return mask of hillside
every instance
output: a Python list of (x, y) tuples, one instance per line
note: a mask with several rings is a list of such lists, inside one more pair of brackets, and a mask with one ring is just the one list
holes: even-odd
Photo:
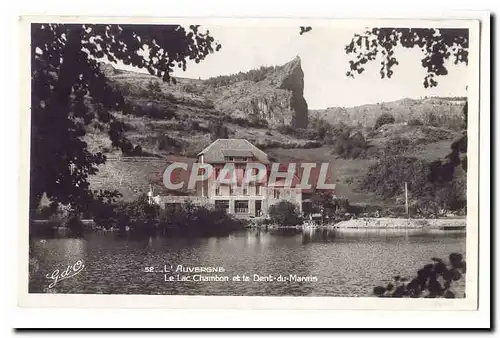
[[(215, 125), (222, 124), (228, 129), (228, 138), (245, 138), (263, 148), (275, 145), (294, 147), (311, 146), (311, 141), (280, 133), (277, 129), (281, 126), (306, 128), (308, 118), (307, 104), (303, 96), (303, 73), (300, 63), (301, 59), (297, 58), (282, 66), (264, 68), (256, 75), (251, 71), (241, 76), (242, 81), (235, 81), (239, 75), (226, 76), (226, 83), (218, 78), (200, 80), (177, 78), (175, 84), (164, 83), (151, 75), (115, 69), (111, 64), (101, 64), (101, 69), (112, 85), (120, 89), (128, 105), (128, 112), (114, 112), (126, 126), (126, 135), (131, 142), (142, 147), (146, 155), (161, 156), (169, 154), (193, 155), (209, 143)], [(91, 149), (117, 155), (117, 150), (113, 149), (105, 134), (91, 128), (87, 137)]]
[(395, 117), (396, 122), (407, 122), (413, 119), (418, 119), (425, 124), (440, 126), (446, 125), (450, 129), (459, 129), (463, 121), (462, 111), (466, 98), (447, 98), (431, 97), (433, 98), (413, 99), (407, 98), (391, 102), (386, 102), (374, 104), (369, 104), (353, 107), (332, 107), (322, 110), (314, 110), (310, 111), (310, 115), (324, 118), (327, 121), (334, 124), (342, 122), (349, 125), (367, 127), (373, 127), (377, 118), (384, 113), (389, 113)]
[[(157, 178), (170, 155), (181, 156), (188, 161), (192, 161), (197, 153), (217, 137), (217, 128), (226, 128), (228, 138), (244, 138), (271, 155), (274, 161), (322, 161), (332, 163), (338, 194), (347, 198), (353, 203), (383, 204), (395, 202), (382, 200), (371, 194), (358, 192), (358, 183), (366, 173), (369, 166), (377, 161), (388, 148), (397, 153), (429, 160), (442, 159), (449, 153), (451, 142), (460, 136), (459, 129), (463, 122), (462, 108), (465, 101), (459, 98), (429, 98), (417, 100), (408, 99), (350, 108), (329, 108), (325, 110), (308, 111), (306, 102), (303, 96), (304, 82), (300, 59), (296, 58), (285, 65), (266, 67), (246, 72), (203, 80), (177, 78), (175, 83), (167, 84), (150, 75), (116, 69), (108, 64), (102, 64), (101, 69), (112, 84), (121, 90), (128, 104), (127, 111), (114, 113), (125, 125), (127, 139), (142, 149), (142, 154), (122, 154), (120, 150), (112, 147), (106, 132), (91, 125), (86, 136), (86, 141), (92, 151), (102, 151), (109, 159), (90, 180), (94, 189), (117, 189), (129, 200), (149, 190), (149, 184)], [(338, 140), (345, 136), (349, 138), (359, 134), (363, 140), (363, 150), (343, 156), (338, 153)], [(384, 113), (390, 113), (395, 117), (396, 123), (384, 125), (377, 129), (373, 128), (376, 118)], [(420, 119), (420, 124), (409, 123), (413, 119)]]

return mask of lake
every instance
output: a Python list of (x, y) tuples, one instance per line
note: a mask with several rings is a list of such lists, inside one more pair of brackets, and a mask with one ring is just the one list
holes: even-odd
[[(55, 292), (60, 293), (200, 295), (317, 296), (372, 296), (373, 287), (392, 281), (393, 276), (413, 277), (418, 269), (431, 262), (432, 257), (447, 258), (451, 252), (465, 253), (465, 233), (451, 231), (436, 233), (427, 233), (421, 230), (349, 230), (315, 229), (305, 232), (287, 229), (270, 231), (248, 230), (221, 238), (186, 239), (182, 238), (148, 238), (141, 240), (119, 238), (113, 233), (90, 233), (81, 238), (61, 238), (33, 239), (32, 249), (37, 261), (37, 269), (30, 274), (29, 293)], [(81, 272), (68, 278), (60, 278), (53, 287), (49, 288), (51, 281), (46, 276), (58, 268), (61, 273), (79, 260), (86, 266)], [(461, 280), (458, 286), (463, 290), (464, 285)]]

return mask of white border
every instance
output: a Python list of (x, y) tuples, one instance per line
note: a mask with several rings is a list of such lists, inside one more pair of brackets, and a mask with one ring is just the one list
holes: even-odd
[[(360, 327), (365, 327), (380, 326), (380, 319), (387, 318), (391, 321), (384, 321), (392, 326), (400, 327), (400, 323), (404, 322), (404, 318), (409, 319), (408, 314), (412, 317), (419, 316), (424, 313), (406, 312), (401, 311), (393, 312), (377, 311), (377, 315), (373, 315), (373, 312), (362, 311), (350, 311), (348, 316), (346, 312), (335, 312), (337, 326), (341, 326), (345, 319), (352, 324), (356, 324)], [(481, 83), (483, 91), (481, 93), (482, 105), (481, 110), (482, 114), (481, 125), (481, 149), (488, 149), (489, 141), (489, 120), (488, 116), (489, 110), (489, 43), (481, 45), (483, 61), (481, 65)], [(45, 309), (43, 313), (34, 309), (24, 309), (24, 325), (15, 325), (20, 326), (32, 325), (37, 326), (49, 323), (55, 311)], [(307, 312), (299, 315), (298, 317), (291, 313), (287, 322), (290, 327), (295, 327), (297, 323), (302, 323), (304, 319), (315, 322), (317, 326), (331, 326), (330, 321), (320, 314), (323, 312), (318, 313), (312, 317)], [(486, 226), (482, 226), (480, 234), (481, 240), (481, 264), (485, 263), (489, 261), (488, 253), (489, 251), (489, 218), (487, 213), (485, 217), (480, 220)], [(470, 319), (475, 317), (482, 326), (486, 325), (485, 317), (477, 317), (478, 312), (462, 311), (460, 312), (453, 312), (453, 321), (455, 327), (460, 327), (470, 322)], [(484, 27), (482, 39), (489, 42), (489, 22), (488, 13), (481, 12), (469, 13), (460, 12), (455, 18), (473, 17), (482, 19)], [(480, 278), (481, 290), (480, 296), (482, 300), (480, 306), (489, 308), (488, 300), (489, 298), (489, 274), (481, 269), (482, 278)], [(141, 310), (144, 315), (140, 317), (143, 320), (148, 318), (157, 321), (156, 323), (150, 320), (145, 320), (143, 325), (154, 327), (163, 327), (166, 325), (159, 321), (158, 313), (154, 316), (150, 310)], [(489, 184), (489, 158), (484, 151), (481, 154), (481, 180), (483, 183), (483, 177)], [(425, 325), (430, 327), (437, 326), (441, 326), (445, 323), (441, 322), (442, 312), (433, 312), (426, 320)], [(197, 317), (197, 323), (190, 323), (195, 325), (198, 324), (202, 326), (213, 326), (216, 322), (216, 316), (207, 316), (205, 320)], [(177, 318), (183, 314), (190, 317), (200, 311), (190, 310), (182, 312), (178, 311), (167, 311), (169, 316)], [(117, 325), (128, 328), (131, 323), (123, 320), (113, 321), (107, 318), (108, 322), (103, 325)], [(224, 321), (218, 321), (219, 325), (225, 325), (232, 326), (231, 318), (242, 317), (233, 312), (228, 312), (233, 314), (225, 318)], [(274, 326), (279, 325), (279, 321), (271, 319), (272, 322), (266, 321), (268, 315), (258, 316), (265, 319), (260, 324), (265, 327), (266, 323)], [(486, 190), (485, 198), (481, 197), (481, 210), (488, 210), (488, 205), (483, 206), (483, 203), (489, 203), (489, 197)], [(92, 316), (86, 311), (86, 316), (94, 319), (98, 318), (103, 314), (102, 310), (94, 310)], [(350, 9), (360, 17), (369, 17), (377, 13), (376, 11), (369, 11), (374, 14), (361, 13), (357, 10)], [(363, 321), (352, 321), (353, 313), (364, 313)], [(72, 310), (71, 313), (76, 315), (77, 319), (82, 310)], [(434, 13), (425, 16), (430, 17), (438, 18), (441, 16)], [(423, 17), (424, 15), (413, 12), (410, 17), (416, 18), (416, 15)], [(237, 312), (244, 316), (249, 315), (242, 312)], [(406, 9), (404, 17), (409, 17)], [(65, 326), (65, 324), (58, 321), (60, 326)], [(32, 317), (33, 312), (38, 314)], [(308, 10), (301, 12), (305, 14)], [(298, 322), (293, 322), (295, 318)], [(133, 322), (136, 326), (138, 322)], [(468, 248), (467, 253), (471, 252)], [(471, 258), (468, 255), (467, 260)], [(271, 315), (272, 312), (266, 312)], [(470, 272), (470, 264), (468, 267)], [(402, 15), (396, 15), (395, 17)]]

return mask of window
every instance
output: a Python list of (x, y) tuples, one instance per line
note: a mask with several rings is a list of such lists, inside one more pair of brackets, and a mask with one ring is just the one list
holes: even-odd
[(234, 195), (234, 188), (231, 184), (229, 187), (229, 192), (230, 196)]
[(261, 186), (260, 185), (256, 185), (256, 195), (261, 195)]
[(235, 201), (235, 213), (239, 214), (248, 213), (249, 209), (249, 204), (248, 200), (244, 201)]
[(215, 190), (215, 194), (216, 196), (220, 196), (221, 195), (220, 186), (216, 186)]
[(243, 187), (243, 195), (248, 195), (248, 189), (245, 185), (245, 187)]
[(281, 194), (280, 195), (280, 190), (276, 189), (274, 189), (273, 192), (273, 196), (275, 199), (279, 199)]
[(215, 203), (215, 208), (219, 210), (226, 210), (226, 212), (229, 208), (229, 201), (227, 200), (216, 200)]

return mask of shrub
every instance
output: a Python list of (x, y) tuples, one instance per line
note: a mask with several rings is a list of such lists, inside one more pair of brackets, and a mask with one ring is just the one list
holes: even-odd
[(374, 129), (378, 129), (379, 128), (383, 125), (387, 124), (391, 124), (395, 123), (395, 119), (394, 116), (388, 113), (385, 113), (378, 117), (374, 126)]
[(407, 138), (399, 136), (397, 136), (389, 139), (386, 143), (386, 145), (384, 149), (385, 154), (389, 156), (395, 156), (400, 155), (406, 152), (410, 149), (410, 140)]
[(149, 117), (153, 119), (165, 119), (169, 120), (176, 117), (175, 113), (172, 109), (154, 102), (149, 102), (147, 103), (136, 103), (131, 106), (130, 111), (134, 116), (140, 117), (145, 116)]
[(140, 236), (144, 235), (151, 236), (172, 236), (200, 237), (211, 236), (223, 236), (227, 235), (231, 232), (242, 229), (245, 225), (244, 221), (236, 219), (226, 214), (225, 210), (210, 209), (202, 206), (196, 206), (189, 202), (184, 203), (180, 208), (172, 208), (162, 209), (155, 203), (149, 204), (147, 195), (141, 194), (138, 198), (131, 202), (123, 202), (116, 204), (94, 203), (92, 210), (93, 217), (96, 224), (105, 228), (117, 228), (123, 231), (128, 227), (131, 233)]
[(163, 151), (174, 149), (172, 150), (178, 150), (182, 149), (182, 143), (175, 139), (170, 137), (167, 135), (159, 135), (161, 136), (157, 136), (157, 146), (158, 150)]
[(439, 121), (440, 123), (438, 116), (433, 112), (426, 112), (424, 118), (426, 126), (427, 125), (436, 127), (439, 126)]
[(359, 132), (354, 133), (353, 135), (349, 135), (349, 131), (342, 131), (335, 140), (334, 145), (334, 153), (344, 158), (358, 158), (364, 156), (368, 148), (368, 144), (363, 135)]
[(81, 236), (83, 233), (84, 228), (83, 224), (77, 214), (71, 214), (65, 221), (63, 225), (70, 230), (73, 234), (74, 235)]
[(408, 125), (413, 126), (419, 126), (423, 125), (422, 121), (420, 119), (414, 118), (409, 120)]
[(360, 183), (360, 188), (365, 191), (372, 192), (386, 199), (395, 197), (402, 196), (404, 192), (404, 182), (407, 182), (410, 196), (419, 209), (419, 214), (434, 213), (441, 209), (454, 210), (461, 209), (465, 204), (466, 199), (465, 192), (465, 187), (459, 182), (453, 179), (454, 173), (444, 172), (440, 168), (438, 164), (429, 162), (415, 158), (400, 156), (386, 156), (369, 168), (367, 173)]
[(269, 215), (271, 220), (279, 226), (295, 226), (303, 222), (297, 210), (297, 206), (289, 201), (281, 201), (276, 204), (272, 205), (269, 209)]
[(244, 221), (236, 219), (227, 214), (223, 209), (211, 209), (201, 206), (195, 206), (188, 202), (184, 204), (182, 208), (167, 212), (165, 217), (166, 223), (161, 226), (165, 227), (166, 231), (172, 234), (191, 237), (196, 236), (204, 237), (226, 235), (234, 231), (240, 230), (245, 226)]
[(162, 92), (161, 87), (159, 82), (155, 80), (151, 80), (147, 85), (147, 89), (154, 93), (160, 93)]
[(220, 121), (210, 121), (208, 127), (210, 131), (211, 135), (211, 140), (214, 141), (218, 139), (225, 139), (229, 138), (229, 131), (227, 127), (223, 125)]
[(296, 130), (291, 126), (290, 125), (286, 125), (282, 124), (284, 125), (280, 125), (275, 129), (281, 133), (287, 135), (294, 135), (296, 134)]

